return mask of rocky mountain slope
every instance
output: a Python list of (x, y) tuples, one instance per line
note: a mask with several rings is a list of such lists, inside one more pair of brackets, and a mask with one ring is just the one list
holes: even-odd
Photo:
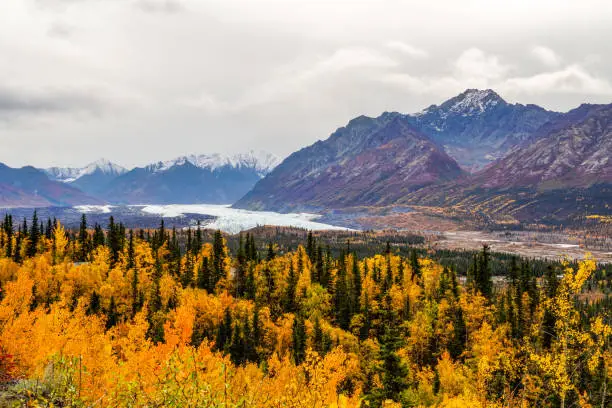
[(482, 217), (511, 222), (518, 221), (558, 223), (591, 214), (602, 215), (612, 214), (612, 138), (612, 105), (582, 105), (542, 127), (529, 143), (515, 149), (511, 153), (479, 172), (458, 182), (422, 189), (405, 196), (398, 202), (403, 204), (432, 206), (452, 208)]
[(19, 168), (12, 168), (0, 163), (0, 206), (5, 207), (15, 207), (22, 206), (26, 207), (47, 206), (61, 206), (85, 204), (99, 204), (102, 202), (87, 195), (78, 189), (61, 182), (50, 180), (46, 174), (42, 171), (30, 166)]
[(478, 174), (476, 179), (484, 187), (498, 187), (537, 186), (541, 189), (551, 189), (573, 187), (588, 187), (600, 183), (612, 183), (612, 105), (584, 105), (560, 117), (557, 121), (542, 129), (546, 134), (537, 138), (530, 144), (520, 147)]
[(377, 205), (393, 203), (409, 192), (431, 184), (460, 177), (464, 174), (458, 164), (424, 134), (414, 127), (407, 116), (396, 113), (386, 113), (376, 118), (361, 116), (354, 119), (331, 135), (327, 140), (318, 142), (291, 155), (256, 185), (248, 194), (235, 204), (236, 207), (263, 210), (276, 210), (285, 211), (361, 205)]
[(513, 148), (529, 139), (545, 124), (560, 117), (559, 113), (548, 111), (536, 105), (509, 104), (492, 90), (469, 89), (439, 105), (433, 105), (422, 111), (410, 116), (414, 125), (444, 148), (448, 154), (460, 163), (464, 168), (475, 171), (503, 156)]

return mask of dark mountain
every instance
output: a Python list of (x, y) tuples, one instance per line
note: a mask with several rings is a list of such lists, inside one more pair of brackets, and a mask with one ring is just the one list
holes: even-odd
[(79, 190), (75, 188), (60, 182), (50, 180), (44, 172), (33, 167), (29, 166), (21, 168), (12, 168), (0, 163), (0, 206), (9, 207), (18, 207), (69, 206), (83, 204), (100, 204), (100, 201), (88, 196)]
[(277, 164), (277, 158), (267, 153), (259, 152), (252, 152), (229, 157), (218, 155), (185, 156), (169, 161), (156, 163), (143, 168), (136, 168), (114, 179), (100, 194), (104, 198), (111, 203), (124, 204), (189, 204), (201, 203), (226, 204), (234, 202), (247, 192)]
[(55, 167), (42, 169), (52, 180), (59, 181), (75, 187), (92, 196), (100, 196), (108, 188), (109, 184), (119, 176), (126, 173), (128, 170), (105, 159), (101, 159), (82, 168), (71, 168)]
[(465, 168), (471, 170), (476, 170), (503, 156), (513, 148), (529, 139), (546, 123), (559, 117), (559, 113), (548, 111), (536, 105), (511, 104), (502, 99), (498, 94), (491, 90), (469, 89), (439, 105), (433, 105), (421, 112), (411, 115), (413, 124), (439, 144), (444, 147), (445, 151)]
[(458, 164), (425, 135), (413, 126), (409, 117), (396, 113), (386, 113), (376, 118), (362, 116), (350, 121), (347, 126), (339, 129), (326, 140), (318, 142), (291, 155), (256, 185), (248, 194), (234, 205), (240, 208), (286, 211), (300, 209), (337, 208), (360, 205), (377, 205), (393, 203), (409, 192), (431, 184), (460, 177), (463, 173)]

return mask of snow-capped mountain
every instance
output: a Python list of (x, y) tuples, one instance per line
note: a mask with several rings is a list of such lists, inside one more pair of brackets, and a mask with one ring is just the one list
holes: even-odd
[(77, 188), (90, 195), (95, 196), (100, 196), (101, 194), (113, 180), (127, 172), (128, 170), (105, 159), (100, 159), (81, 168), (64, 167), (55, 167), (44, 169), (43, 170), (51, 180), (65, 183)]
[(103, 196), (108, 202), (124, 204), (231, 204), (248, 192), (259, 180), (270, 172), (281, 161), (275, 156), (267, 152), (251, 151), (246, 153), (233, 155), (212, 154), (183, 156), (170, 160), (153, 163), (144, 167), (134, 169), (114, 179), (103, 192)]
[(469, 89), (439, 105), (433, 105), (418, 113), (410, 115), (413, 124), (439, 144), (444, 147), (445, 151), (465, 168), (471, 170), (478, 170), (496, 159), (503, 157), (513, 148), (531, 138), (541, 126), (559, 117), (560, 113), (548, 111), (536, 105), (510, 104), (492, 90)]
[(210, 154), (193, 155), (181, 156), (171, 160), (161, 161), (146, 167), (154, 172), (161, 172), (166, 171), (175, 166), (183, 165), (189, 163), (199, 168), (214, 171), (227, 167), (238, 169), (252, 169), (259, 173), (262, 178), (280, 163), (280, 159), (276, 156), (268, 152), (252, 150), (246, 153), (242, 153), (231, 155), (223, 155), (218, 153)]
[(129, 171), (125, 168), (113, 163), (106, 159), (102, 158), (81, 168), (69, 167), (54, 167), (42, 169), (49, 177), (52, 180), (67, 183), (72, 183), (87, 175), (91, 175), (98, 172), (107, 175), (116, 177)]

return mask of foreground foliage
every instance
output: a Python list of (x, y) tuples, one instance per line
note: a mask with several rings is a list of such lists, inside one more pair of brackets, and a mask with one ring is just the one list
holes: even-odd
[(296, 251), (282, 252), (273, 244), (261, 248), (249, 234), (231, 254), (220, 231), (205, 243), (201, 231), (168, 232), (162, 224), (157, 231), (128, 232), (111, 219), (108, 230), (88, 230), (85, 218), (80, 232), (68, 233), (58, 222), (14, 228), (7, 216), (0, 233), (0, 380), (2, 387), (0, 405), (59, 406), (206, 406), (243, 407), (390, 406), (490, 407), (515, 406), (608, 406), (612, 373), (611, 330), (607, 300), (584, 298), (584, 288), (592, 285), (596, 264), (592, 259), (558, 270), (551, 266), (544, 276), (537, 279), (527, 262), (511, 261), (507, 283), (493, 286), (489, 254), (486, 246), (469, 266), (465, 283), (461, 283), (454, 268), (444, 266), (413, 251), (409, 257), (398, 256), (389, 245), (378, 254), (360, 259), (348, 247), (334, 258), (312, 235)]

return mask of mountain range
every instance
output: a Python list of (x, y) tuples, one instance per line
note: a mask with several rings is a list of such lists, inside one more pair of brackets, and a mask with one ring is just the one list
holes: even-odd
[(610, 214), (612, 196), (612, 132), (610, 124), (612, 105), (583, 105), (566, 113), (551, 112), (534, 105), (509, 104), (493, 91), (470, 89), (440, 105), (434, 105), (416, 114), (385, 113), (375, 118), (362, 116), (351, 121), (329, 137), (291, 155), (265, 177), (244, 197), (234, 205), (239, 208), (282, 211), (315, 210), (378, 205), (411, 205), (453, 207), (472, 213), (481, 212), (488, 216), (499, 216), (521, 221), (557, 221), (584, 213)]
[(218, 154), (181, 156), (172, 160), (153, 163), (144, 167), (138, 167), (130, 170), (104, 159), (99, 160), (81, 168), (67, 167), (57, 167), (38, 169), (29, 166), (17, 169), (0, 164), (0, 206), (9, 207), (18, 207), (69, 206), (87, 204), (129, 204), (206, 203), (229, 204), (237, 200), (252, 188), (255, 183), (269, 172), (279, 161), (278, 157), (265, 152), (251, 151), (247, 153), (228, 156)]
[(128, 170), (103, 159), (83, 168), (13, 169), (0, 165), (0, 206), (26, 205), (34, 206), (87, 204), (92, 203), (139, 204), (234, 203), (234, 207), (254, 210), (289, 211), (313, 211), (401, 205), (447, 208), (504, 220), (561, 222), (578, 214), (610, 214), (612, 197), (612, 105), (583, 105), (564, 113), (550, 111), (533, 104), (509, 103), (492, 90), (469, 89), (455, 97), (414, 114), (386, 112), (377, 117), (358, 116), (326, 138), (295, 152), (282, 161), (269, 153), (255, 152), (231, 156), (213, 155), (189, 155)]

